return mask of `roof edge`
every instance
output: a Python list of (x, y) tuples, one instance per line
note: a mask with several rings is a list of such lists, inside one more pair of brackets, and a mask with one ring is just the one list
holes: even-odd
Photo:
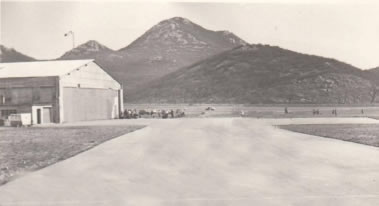
[[(64, 61), (87, 61), (85, 62), (78, 67), (75, 68), (69, 71), (68, 73), (70, 73), (74, 71), (80, 67), (82, 67), (82, 66), (91, 62), (95, 62), (95, 60), (93, 59), (80, 59), (76, 60), (61, 60)], [(68, 74), (66, 73), (67, 74), (58, 75), (56, 76), (60, 77)], [(59, 61), (61, 61), (60, 59)]]

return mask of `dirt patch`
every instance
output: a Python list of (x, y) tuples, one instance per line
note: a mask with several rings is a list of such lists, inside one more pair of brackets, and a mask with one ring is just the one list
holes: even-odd
[(9, 181), (22, 174), (42, 168), (73, 156), (111, 139), (136, 130), (144, 126), (73, 126), (71, 127), (52, 127), (30, 128), (3, 128), (0, 132), (0, 185), (4, 184)]

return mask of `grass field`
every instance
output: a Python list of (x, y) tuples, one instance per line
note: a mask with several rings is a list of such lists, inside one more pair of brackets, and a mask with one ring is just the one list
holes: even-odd
[(286, 125), (280, 126), (280, 128), (296, 132), (330, 138), (346, 141), (362, 144), (379, 147), (379, 124), (336, 124), (332, 125), (326, 124), (313, 124), (311, 125)]
[[(239, 117), (242, 111), (244, 111), (245, 117), (262, 118), (286, 118), (309, 117), (370, 117), (379, 118), (379, 105), (304, 105), (254, 105), (210, 104), (124, 104), (125, 109), (164, 109), (166, 110), (171, 109), (175, 110), (178, 109), (184, 109), (187, 117)], [(215, 107), (216, 111), (206, 111), (205, 109), (210, 106)], [(318, 115), (313, 115), (312, 111), (317, 108), (321, 114)], [(337, 115), (334, 115), (331, 111), (335, 109), (337, 110)], [(288, 109), (288, 114), (283, 113), (286, 106)]]
[(136, 130), (142, 128), (142, 126), (127, 126), (88, 126), (66, 127), (45, 127), (23, 128), (0, 128), (0, 185), (5, 183), (17, 176), (27, 172), (33, 171), (42, 168), (73, 156), (79, 153), (87, 150), (99, 144), (116, 137)]

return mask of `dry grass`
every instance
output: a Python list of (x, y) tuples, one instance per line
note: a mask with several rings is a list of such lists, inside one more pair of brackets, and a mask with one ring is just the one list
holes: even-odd
[(313, 124), (311, 125), (288, 125), (280, 126), (280, 128), (296, 132), (313, 135), (329, 138), (337, 139), (356, 143), (379, 147), (379, 124), (333, 124), (335, 125), (329, 124)]
[(142, 126), (78, 126), (74, 127), (56, 127), (34, 128), (1, 128), (0, 133), (0, 185), (7, 182), (21, 174), (39, 169), (76, 155), (108, 140), (136, 130), (142, 128)]

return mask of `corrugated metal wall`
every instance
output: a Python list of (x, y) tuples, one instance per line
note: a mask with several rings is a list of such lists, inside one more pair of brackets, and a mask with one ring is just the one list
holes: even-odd
[(0, 79), (0, 88), (11, 88), (26, 87), (30, 88), (37, 87), (49, 87), (53, 86), (54, 88), (56, 81), (56, 77), (23, 77), (21, 78), (6, 78)]
[(74, 88), (64, 87), (63, 92), (64, 122), (70, 122), (90, 120), (108, 119), (117, 118), (119, 113), (118, 108), (118, 90), (104, 89), (82, 88)]
[(56, 77), (41, 77), (39, 78), (16, 78), (0, 79), (0, 95), (7, 97), (11, 101), (7, 103), (15, 106), (27, 105), (40, 104), (54, 104), (56, 101)]
[(45, 105), (52, 106), (52, 113), (51, 118), (52, 122), (58, 123), (59, 121), (58, 98), (57, 77), (26, 77), (22, 78), (10, 78), (0, 79), (0, 96), (4, 97), (9, 100), (0, 106), (0, 110), (12, 109), (16, 109), (17, 113), (32, 113), (32, 105)]

